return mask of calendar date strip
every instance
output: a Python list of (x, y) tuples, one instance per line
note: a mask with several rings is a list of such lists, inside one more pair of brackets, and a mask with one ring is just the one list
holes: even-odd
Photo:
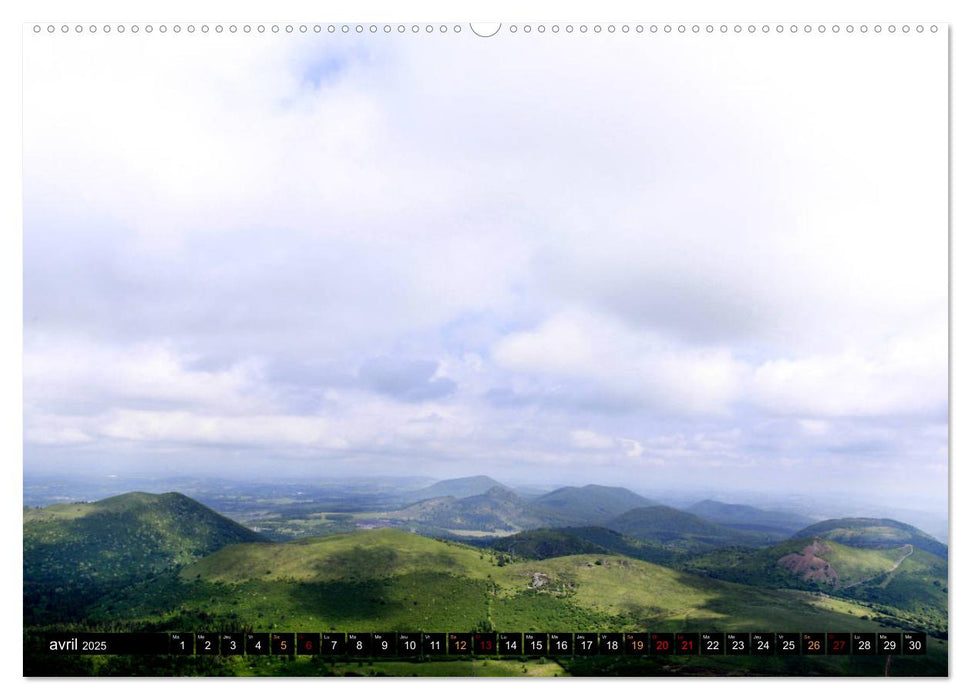
[(51, 654), (74, 655), (118, 655), (313, 656), (352, 658), (400, 658), (423, 659), (467, 657), (551, 657), (605, 655), (632, 656), (691, 655), (733, 656), (842, 655), (926, 655), (927, 640), (924, 632), (800, 632), (727, 632), (695, 633), (639, 632), (448, 632), (322, 632), (224, 633), (202, 632), (150, 633), (48, 633), (44, 638), (44, 651)]

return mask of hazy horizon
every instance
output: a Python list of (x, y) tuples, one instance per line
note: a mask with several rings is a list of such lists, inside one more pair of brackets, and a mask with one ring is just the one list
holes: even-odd
[[(319, 477), (303, 474), (250, 475), (238, 478), (224, 472), (208, 474), (199, 471), (180, 473), (169, 470), (150, 473), (87, 473), (81, 475), (68, 471), (33, 474), (25, 477), (25, 506), (41, 506), (75, 499), (94, 500), (135, 490), (149, 489), (155, 492), (182, 490), (195, 497), (193, 486), (203, 486), (207, 494), (209, 486), (266, 484), (278, 487), (313, 487), (379, 484), (402, 493), (423, 488), (442, 481), (486, 476), (525, 495), (535, 496), (561, 488), (599, 485), (625, 488), (664, 505), (686, 508), (705, 499), (750, 506), (768, 510), (780, 510), (799, 514), (819, 520), (848, 517), (890, 518), (915, 525), (943, 542), (949, 541), (949, 519), (947, 508), (942, 511), (933, 504), (881, 502), (877, 500), (858, 500), (854, 495), (835, 490), (829, 494), (723, 488), (683, 485), (664, 485), (623, 482), (603, 483), (596, 480), (536, 481), (514, 475), (510, 478), (500, 478), (493, 474), (463, 474), (440, 477), (423, 474), (330, 475)], [(35, 487), (65, 480), (74, 487), (83, 487), (84, 491), (39, 495)]]
[(89, 35), (24, 46), (24, 475), (181, 474), (237, 479), (420, 474), (439, 479), (485, 473), (501, 481), (799, 496), (948, 515), (948, 337), (947, 102), (946, 37), (867, 37), (868, 61), (850, 60), (854, 41), (844, 37), (735, 43), (715, 61), (681, 43), (630, 37), (474, 36), (410, 37), (139, 37), (138, 44)]

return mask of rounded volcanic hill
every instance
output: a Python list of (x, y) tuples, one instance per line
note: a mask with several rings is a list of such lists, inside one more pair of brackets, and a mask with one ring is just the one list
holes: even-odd
[(822, 521), (809, 526), (794, 535), (793, 539), (815, 537), (861, 548), (893, 548), (909, 544), (944, 559), (948, 556), (948, 546), (912, 525), (890, 519), (862, 518), (842, 518)]

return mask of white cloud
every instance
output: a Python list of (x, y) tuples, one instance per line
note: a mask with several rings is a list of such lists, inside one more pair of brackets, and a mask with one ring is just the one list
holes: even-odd
[(27, 442), (37, 445), (80, 445), (90, 442), (95, 438), (77, 427), (59, 427), (56, 420), (49, 420), (43, 416), (33, 416), (33, 425), (26, 427), (24, 437)]
[(613, 438), (599, 434), (593, 431), (587, 430), (575, 430), (570, 432), (570, 438), (572, 445), (582, 449), (601, 450), (611, 449), (615, 446), (615, 442)]
[(529, 372), (556, 373), (596, 372), (598, 366), (606, 359), (601, 354), (611, 338), (597, 337), (598, 332), (610, 332), (606, 328), (595, 329), (593, 318), (572, 315), (560, 315), (548, 320), (535, 330), (515, 333), (502, 339), (494, 348), (493, 357), (500, 364), (510, 368)]
[(325, 449), (342, 449), (348, 447), (348, 443), (331, 422), (317, 417), (276, 415), (214, 416), (185, 411), (149, 411), (124, 410), (112, 412), (99, 427), (100, 434), (107, 438), (150, 443), (193, 444), (209, 444), (219, 446), (235, 446), (240, 445), (276, 447), (315, 447)]
[(942, 323), (937, 331), (918, 338), (907, 336), (890, 340), (882, 347), (868, 348), (866, 352), (852, 348), (836, 355), (771, 360), (758, 367), (754, 372), (751, 389), (753, 402), (774, 413), (813, 416), (871, 416), (940, 413), (947, 407), (947, 350), (946, 325)]
[(644, 448), (642, 444), (636, 440), (620, 438), (620, 442), (624, 446), (626, 455), (633, 458), (640, 457), (644, 452)]
[(639, 441), (627, 438), (616, 438), (585, 429), (577, 429), (570, 432), (570, 444), (582, 451), (601, 452), (610, 452), (623, 454), (627, 457), (634, 458), (640, 457), (644, 452), (644, 447)]
[(595, 382), (598, 390), (638, 405), (676, 413), (725, 414), (736, 404), (758, 408), (778, 415), (839, 416), (926, 414), (942, 411), (947, 402), (947, 357), (946, 322), (942, 319), (921, 335), (903, 335), (863, 348), (851, 348), (837, 354), (768, 360), (760, 363), (738, 360), (728, 348), (690, 346), (653, 333), (633, 329), (614, 320), (588, 312), (569, 312), (555, 315), (533, 330), (511, 334), (497, 342), (492, 356), (500, 366), (518, 372), (548, 377), (552, 381), (588, 380)]
[(799, 425), (803, 432), (808, 436), (814, 437), (826, 435), (830, 429), (830, 425), (825, 421), (813, 419), (803, 419), (799, 421)]
[(649, 332), (634, 330), (614, 320), (593, 313), (572, 311), (558, 314), (540, 324), (535, 330), (511, 334), (498, 342), (493, 351), (494, 360), (503, 368), (561, 379), (591, 380), (604, 393), (643, 406), (652, 406), (677, 413), (724, 413), (740, 395), (745, 367), (734, 359), (730, 351), (719, 348), (694, 348)]
[(181, 354), (168, 344), (142, 343), (126, 346), (95, 344), (85, 339), (60, 337), (28, 340), (24, 358), (25, 397), (29, 405), (48, 410), (79, 404), (95, 407), (158, 404), (198, 408), (215, 408), (228, 413), (252, 412), (274, 408), (274, 399), (262, 383), (260, 362), (242, 358), (229, 367), (209, 370), (191, 368), (192, 357)]

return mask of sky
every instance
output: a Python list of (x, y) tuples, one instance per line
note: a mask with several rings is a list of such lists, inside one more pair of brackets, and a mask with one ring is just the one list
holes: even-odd
[(467, 31), (443, 35), (179, 36), (24, 36), (24, 472), (68, 472), (332, 475), (415, 474), (445, 477), (484, 473), (518, 482), (619, 484), (640, 490), (692, 486), (772, 493), (842, 493), (885, 505), (947, 509), (948, 436), (947, 41), (942, 36), (679, 36), (510, 34), (480, 40)]

